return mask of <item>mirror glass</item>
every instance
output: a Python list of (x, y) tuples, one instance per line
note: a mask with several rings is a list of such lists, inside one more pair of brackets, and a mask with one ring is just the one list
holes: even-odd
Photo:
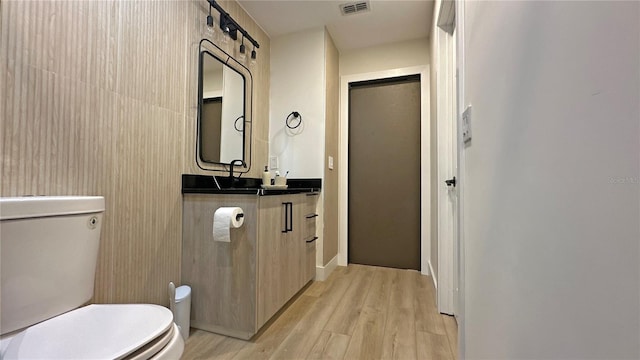
[(229, 65), (229, 60), (225, 63), (209, 51), (200, 51), (200, 98), (198, 120), (198, 156), (200, 162), (216, 164), (228, 164), (235, 160), (245, 160), (245, 142), (249, 141), (245, 132), (246, 106), (246, 100), (245, 96), (246, 86), (244, 75)]

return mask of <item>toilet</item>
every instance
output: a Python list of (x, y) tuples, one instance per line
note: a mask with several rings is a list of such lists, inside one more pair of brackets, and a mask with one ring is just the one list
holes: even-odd
[(158, 305), (146, 304), (98, 304), (86, 305), (92, 298), (103, 214), (105, 207), (104, 197), (95, 196), (36, 197), (0, 198), (0, 332), (0, 359), (179, 359), (184, 349), (184, 341), (169, 309)]

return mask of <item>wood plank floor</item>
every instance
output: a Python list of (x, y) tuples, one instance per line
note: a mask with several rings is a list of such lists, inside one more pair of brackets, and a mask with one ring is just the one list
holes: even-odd
[(413, 271), (350, 264), (348, 267), (338, 267), (325, 282), (314, 282), (305, 289), (249, 342), (194, 329), (187, 341), (182, 359), (456, 359), (457, 327), (454, 318), (437, 313), (432, 279)]

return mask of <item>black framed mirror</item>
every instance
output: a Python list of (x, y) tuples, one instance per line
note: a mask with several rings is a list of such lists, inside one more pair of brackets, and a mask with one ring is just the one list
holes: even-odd
[(236, 160), (244, 161), (244, 166), (236, 168), (242, 172), (248, 171), (250, 166), (251, 134), (251, 101), (252, 77), (248, 69), (210, 41), (204, 39), (200, 42), (199, 53), (199, 65), (198, 114), (196, 155), (198, 166), (204, 170), (224, 170), (225, 166)]

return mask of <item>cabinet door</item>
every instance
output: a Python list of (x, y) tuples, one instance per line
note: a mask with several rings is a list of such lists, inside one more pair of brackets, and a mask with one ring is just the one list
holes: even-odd
[[(260, 206), (258, 246), (258, 327), (262, 326), (266, 322), (310, 280), (308, 266), (309, 247), (306, 242), (307, 228), (307, 219), (305, 215), (308, 200), (304, 194), (292, 194), (290, 195), (266, 196), (260, 197)], [(313, 270), (315, 275), (315, 244), (312, 244)]]
[(258, 327), (260, 327), (274, 315), (285, 302), (286, 288), (282, 272), (283, 265), (287, 260), (285, 254), (286, 250), (285, 233), (285, 208), (283, 196), (264, 196), (260, 198), (259, 210), (258, 255)]
[[(183, 218), (181, 279), (183, 284), (190, 284), (193, 290), (191, 301), (191, 325), (196, 328), (203, 329), (246, 339), (250, 338), (258, 329), (256, 325), (256, 280), (256, 255), (258, 204), (256, 195), (184, 194), (183, 199)], [(242, 227), (231, 230), (231, 242), (214, 241), (212, 235), (213, 219), (216, 209), (228, 206), (240, 206), (244, 211), (244, 223)]]
[(285, 270), (287, 274), (287, 301), (297, 293), (306, 283), (305, 278), (306, 248), (304, 238), (304, 218), (303, 214), (305, 205), (304, 200), (304, 194), (288, 195), (289, 201), (292, 205), (290, 212), (292, 227), (291, 231), (286, 234), (287, 238), (287, 257), (288, 269)]

